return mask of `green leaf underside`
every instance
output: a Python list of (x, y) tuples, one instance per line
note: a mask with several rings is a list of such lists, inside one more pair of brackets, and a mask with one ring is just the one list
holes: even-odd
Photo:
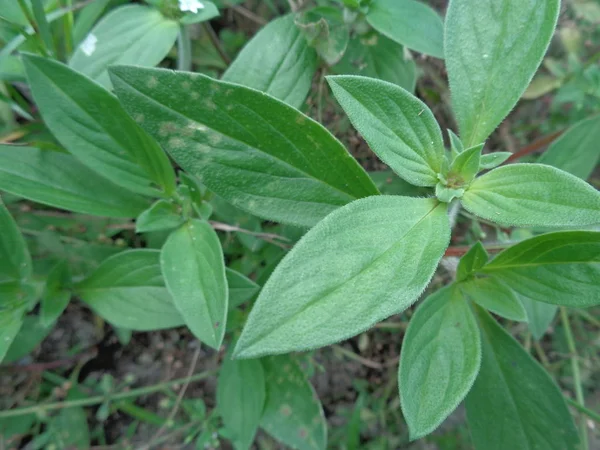
[(81, 213), (111, 217), (135, 217), (148, 206), (143, 198), (131, 193), (116, 185), (92, 171), (70, 155), (27, 147), (0, 146), (0, 189), (44, 204)]
[(68, 65), (81, 73), (88, 76), (105, 87), (110, 87), (110, 82), (107, 70), (110, 65), (127, 64), (151, 67), (157, 65), (164, 58), (174, 45), (179, 29), (177, 22), (165, 18), (157, 9), (140, 5), (126, 5), (110, 12), (94, 27), (86, 39), (93, 35), (97, 40), (95, 46), (86, 48), (89, 55), (84, 51), (86, 40), (76, 49)]
[(327, 425), (321, 405), (316, 393), (295, 360), (288, 356), (279, 356), (261, 359), (265, 372), (266, 389), (267, 393), (265, 405), (260, 422), (260, 426), (273, 437), (288, 446), (300, 450), (325, 450), (327, 446)]
[(600, 280), (600, 232), (573, 231), (551, 233), (539, 236), (523, 241), (500, 253), (481, 270), (485, 273), (501, 279), (521, 296), (536, 301), (572, 307), (588, 307), (600, 304), (600, 297), (598, 293), (598, 280)]
[(236, 449), (245, 450), (250, 448), (259, 425), (265, 401), (265, 377), (262, 365), (259, 360), (233, 360), (226, 358), (220, 370), (217, 391), (217, 405), (225, 426), (232, 435), (231, 439)]
[(536, 340), (540, 340), (547, 331), (555, 316), (558, 309), (558, 306), (533, 300), (527, 297), (520, 296), (520, 300), (526, 310), (528, 318), (528, 326), (533, 336)]
[(156, 190), (152, 186), (153, 182), (170, 190), (175, 188), (174, 174), (169, 161), (163, 151), (127, 114), (113, 95), (83, 75), (58, 62), (32, 55), (28, 55), (23, 58), (34, 98), (49, 129), (67, 150), (84, 164), (116, 184), (139, 193), (156, 196)]
[(499, 124), (515, 105), (530, 82), (544, 55), (554, 31), (559, 11), (559, 0), (507, 0), (500, 3), (494, 0), (452, 0), (448, 9), (445, 26), (445, 55), (452, 98), (453, 109), (457, 118), (463, 142), (469, 147), (484, 141)]
[(182, 224), (183, 220), (184, 220), (180, 213), (176, 204), (165, 200), (158, 200), (149, 208), (141, 213), (136, 219), (136, 232), (138, 233), (155, 231), (175, 228)]
[(576, 177), (553, 167), (539, 164), (512, 164), (497, 168), (474, 180), (462, 198), (462, 205), (472, 213), (501, 225), (527, 227), (533, 226), (556, 227), (581, 226), (600, 224), (600, 194), (593, 187)]
[(431, 111), (425, 104), (408, 92), (396, 85), (379, 80), (356, 76), (331, 76), (327, 78), (335, 96), (355, 127), (361, 134), (375, 153), (402, 178), (417, 186), (435, 186), (444, 156), (443, 138), (439, 127)]
[(120, 327), (140, 331), (147, 331), (177, 327), (184, 324), (184, 320), (176, 308), (164, 284), (160, 268), (160, 251), (154, 250), (129, 250), (113, 256), (107, 259), (88, 277), (76, 286), (76, 291), (82, 299), (102, 317), (114, 325)]
[(527, 321), (528, 319), (526, 311), (519, 299), (511, 289), (501, 281), (495, 278), (476, 278), (464, 282), (459, 285), (463, 293), (474, 302), (494, 313), (510, 320), (521, 321)]
[(204, 343), (216, 349), (220, 347), (224, 335), (228, 301), (228, 290), (222, 250), (218, 236), (207, 222), (191, 220), (171, 234), (164, 245), (161, 254), (161, 265), (166, 284), (176, 306), (193, 334)]
[(232, 269), (226, 268), (226, 275), (229, 294), (229, 310), (236, 307), (251, 299), (256, 294), (260, 288), (258, 284), (246, 277), (242, 274)]
[(286, 256), (275, 270), (259, 295), (236, 347), (236, 356), (245, 358), (321, 347), (356, 335), (388, 316), (401, 312), (415, 301), (427, 285), (449, 241), (449, 227), (446, 207), (434, 200), (391, 196), (379, 196), (358, 200), (334, 212), (307, 233)]
[(32, 273), (32, 260), (25, 241), (16, 223), (3, 203), (0, 196), (0, 282), (6, 278), (14, 280), (21, 280), (30, 277)]
[(436, 11), (423, 3), (411, 0), (376, 0), (370, 7), (366, 19), (371, 26), (391, 39), (413, 50), (440, 58), (444, 57), (443, 39), (443, 23)]
[(476, 306), (477, 315), (482, 337), (482, 360), (480, 372), (466, 400), (467, 417), (474, 445), (477, 450), (536, 449), (560, 450), (577, 448), (578, 436), (573, 421), (561, 392), (545, 370), (509, 335), (501, 328), (489, 314)]
[(302, 105), (311, 87), (313, 77), (317, 67), (317, 55), (314, 49), (308, 46), (306, 40), (294, 23), (293, 15), (288, 15), (272, 21), (263, 28), (249, 41), (223, 75), (221, 80), (247, 86), (267, 93), (296, 108)]
[(472, 246), (469, 250), (460, 260), (457, 268), (456, 281), (463, 281), (474, 272), (480, 269), (485, 265), (489, 258), (489, 256), (483, 245), (479, 241)]
[(576, 124), (551, 144), (549, 148), (544, 152), (537, 162), (553, 166), (568, 172), (582, 179), (587, 179), (598, 164), (600, 157), (600, 146), (598, 143), (600, 140), (600, 115), (581, 121)]
[(379, 193), (366, 173), (335, 138), (323, 127), (291, 107), (263, 93), (244, 87), (211, 79), (203, 75), (162, 70), (120, 67), (112, 69), (113, 79), (119, 97), (130, 114), (140, 119), (140, 124), (166, 148), (180, 166), (199, 178), (206, 186), (237, 207), (263, 218), (289, 224), (310, 227), (335, 209), (357, 198)]
[(481, 360), (481, 346), (478, 328), (468, 303), (456, 286), (452, 285), (440, 290), (426, 299), (413, 316), (403, 341), (398, 379), (403, 413), (408, 424), (411, 440), (417, 439), (433, 431), (440, 425), (465, 397), (476, 378)]

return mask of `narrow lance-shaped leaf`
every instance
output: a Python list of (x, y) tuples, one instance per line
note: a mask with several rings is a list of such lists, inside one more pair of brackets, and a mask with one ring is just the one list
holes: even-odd
[(242, 274), (227, 267), (226, 273), (229, 295), (229, 309), (234, 308), (251, 299), (260, 289), (259, 285)]
[(30, 278), (32, 271), (32, 260), (25, 241), (14, 220), (0, 198), (0, 281), (7, 279), (20, 280)]
[(518, 295), (527, 313), (529, 329), (536, 340), (540, 340), (545, 334), (557, 313), (558, 306), (533, 300), (527, 297)]
[(513, 154), (510, 152), (492, 152), (494, 153), (489, 153), (481, 156), (480, 165), (480, 169), (492, 169), (500, 165), (506, 161)]
[(23, 59), (34, 98), (45, 122), (51, 132), (70, 153), (91, 169), (118, 185), (139, 193), (156, 196), (156, 189), (151, 185), (154, 183), (169, 192), (173, 191), (175, 186), (174, 172), (164, 151), (125, 112), (116, 97), (85, 76), (58, 62), (33, 55), (25, 55)]
[(411, 440), (417, 439), (430, 433), (440, 425), (465, 397), (476, 378), (481, 360), (481, 346), (478, 328), (467, 300), (462, 296), (459, 287), (450, 285), (429, 296), (417, 310), (411, 320), (402, 344), (401, 357), (398, 378), (402, 409), (405, 418), (408, 424)]
[(425, 289), (449, 241), (449, 228), (446, 206), (432, 199), (385, 196), (378, 196), (356, 201), (332, 213), (307, 233), (285, 257), (275, 270), (261, 292), (252, 310), (236, 348), (236, 356), (246, 358), (316, 348), (337, 342), (360, 333), (386, 317), (400, 312), (412, 304)]
[(483, 142), (499, 124), (515, 105), (528, 85), (542, 60), (554, 31), (559, 11), (560, 0), (505, 0), (500, 2), (495, 0), (451, 0), (446, 17), (444, 49), (452, 98), (453, 109), (458, 121), (461, 137), (467, 147)]
[(598, 280), (600, 280), (600, 232), (575, 231), (550, 233), (526, 240), (503, 251), (482, 269), (482, 272), (501, 279), (522, 297), (537, 301), (572, 307), (588, 307), (600, 304), (600, 297), (598, 293)]
[(466, 191), (462, 199), (463, 206), (472, 213), (501, 225), (527, 227), (535, 226), (548, 227), (570, 227), (600, 224), (600, 193), (591, 186), (575, 176), (550, 166), (538, 164), (513, 164), (497, 168), (474, 180)]
[(460, 260), (457, 268), (456, 277), (457, 281), (462, 281), (466, 279), (476, 271), (482, 268), (487, 263), (489, 256), (486, 250), (479, 240)]
[(224, 259), (220, 242), (216, 233), (206, 221), (191, 220), (170, 235), (161, 251), (161, 268), (167, 286), (176, 306), (193, 334), (204, 343), (215, 349), (219, 348), (224, 336), (228, 302), (228, 288), (225, 272)]
[(83, 165), (72, 156), (67, 154), (24, 147), (4, 146), (0, 145), (0, 189), (37, 202), (80, 213), (112, 217), (134, 217), (147, 207), (146, 200), (114, 184)]
[(111, 69), (117, 93), (127, 111), (135, 117), (144, 117), (140, 124), (154, 136), (184, 169), (197, 177), (210, 189), (234, 205), (262, 218), (297, 225), (310, 227), (335, 209), (355, 199), (378, 193), (369, 177), (338, 141), (324, 128), (295, 109), (263, 93), (233, 84), (217, 81), (203, 75), (154, 69), (120, 67)]
[(465, 296), (483, 307), (496, 314), (509, 320), (522, 321), (528, 321), (526, 310), (517, 296), (507, 285), (497, 278), (491, 277), (487, 278), (474, 278), (463, 282), (459, 284), (459, 288)]
[(71, 295), (70, 287), (71, 283), (71, 276), (67, 262), (63, 259), (52, 269), (48, 275), (44, 292), (41, 301), (40, 321), (43, 326), (49, 326), (60, 317), (70, 301)]
[(412, 184), (419, 186), (433, 186), (438, 182), (437, 175), (441, 170), (444, 153), (443, 139), (440, 128), (428, 106), (408, 92), (396, 85), (382, 81), (359, 76), (331, 76), (327, 78), (335, 96), (355, 127), (361, 134), (374, 152), (400, 176)]
[(475, 307), (482, 338), (482, 360), (480, 372), (466, 400), (467, 418), (476, 450), (537, 449), (560, 450), (577, 448), (578, 438), (577, 432), (562, 393), (544, 369), (483, 309)]

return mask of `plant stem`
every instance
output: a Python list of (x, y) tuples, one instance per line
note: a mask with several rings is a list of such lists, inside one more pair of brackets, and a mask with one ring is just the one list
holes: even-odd
[(103, 403), (108, 400), (114, 401), (126, 399), (134, 397), (138, 397), (160, 391), (171, 387), (178, 384), (189, 383), (199, 381), (207, 378), (213, 375), (214, 371), (205, 371), (194, 375), (161, 383), (111, 395), (94, 396), (84, 399), (61, 402), (42, 404), (3, 411), (0, 411), (0, 419), (53, 410), (76, 407), (90, 406)]
[(571, 399), (572, 398), (565, 397), (565, 399), (569, 404), (582, 413), (586, 415), (591, 419), (599, 423), (600, 423), (600, 413), (598, 413), (588, 408), (583, 406), (577, 402)]
[(189, 26), (182, 24), (180, 28), (178, 39), (177, 69), (183, 71), (191, 71), (192, 67), (192, 59), (191, 42), (191, 38), (189, 30)]
[(535, 141), (529, 145), (523, 148), (508, 158), (504, 164), (510, 163), (522, 157), (535, 152), (548, 145), (560, 136), (564, 131), (560, 131), (541, 138)]
[[(575, 344), (566, 308), (564, 307), (560, 307), (560, 314), (564, 329), (571, 360), (571, 365), (573, 377), (573, 381), (577, 402), (580, 406), (585, 408), (585, 404), (578, 361), (578, 357)], [(588, 444), (587, 425), (584, 417), (580, 415), (580, 427), (582, 450), (588, 450)]]
[(231, 59), (226, 52), (221, 43), (218, 36), (208, 22), (203, 22), (202, 25), (204, 30), (208, 35), (210, 40), (224, 62), (228, 65), (231, 63)]

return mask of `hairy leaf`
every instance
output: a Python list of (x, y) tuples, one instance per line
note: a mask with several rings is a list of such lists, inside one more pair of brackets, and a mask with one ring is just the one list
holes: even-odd
[(480, 144), (463, 151), (455, 157), (452, 163), (447, 177), (449, 183), (461, 186), (471, 182), (479, 171), (480, 166), (481, 152), (483, 148), (483, 144)]
[(179, 211), (177, 205), (166, 200), (158, 200), (149, 208), (141, 213), (136, 220), (136, 232), (139, 233), (163, 230), (166, 230), (178, 227), (184, 220)]
[(460, 290), (469, 298), (483, 307), (496, 314), (510, 320), (521, 321), (527, 321), (528, 319), (526, 311), (519, 299), (511, 289), (500, 280), (492, 277), (490, 278), (476, 278), (465, 281), (459, 284)]
[(558, 309), (558, 306), (533, 300), (524, 296), (520, 296), (520, 299), (527, 313), (528, 319), (528, 326), (533, 336), (536, 340), (540, 340), (547, 331), (555, 316)]
[(320, 57), (327, 65), (332, 66), (336, 64), (343, 56), (349, 43), (350, 33), (348, 25), (344, 21), (343, 14), (340, 8), (332, 6), (317, 6), (317, 7), (301, 12), (296, 15), (295, 22), (296, 26), (300, 29), (309, 45), (315, 49)]
[(256, 294), (260, 288), (258, 284), (238, 272), (231, 269), (227, 268), (226, 273), (229, 295), (229, 310), (236, 307), (251, 299)]
[(498, 166), (506, 161), (513, 154), (510, 152), (492, 152), (494, 153), (489, 153), (481, 156), (480, 163), (480, 169), (492, 169)]
[(462, 281), (466, 279), (475, 272), (482, 268), (488, 260), (489, 255), (479, 240), (460, 260), (457, 268), (456, 277), (457, 281)]
[(0, 198), (0, 282), (6, 279), (19, 280), (26, 279), (30, 277), (32, 273), (32, 260), (26, 243), (16, 223)]
[(275, 270), (259, 295), (236, 347), (236, 356), (246, 358), (321, 347), (353, 336), (365, 330), (386, 317), (400, 312), (413, 303), (426, 287), (449, 241), (449, 225), (445, 206), (432, 199), (385, 196), (378, 196), (356, 201), (332, 213), (307, 233), (285, 257)]

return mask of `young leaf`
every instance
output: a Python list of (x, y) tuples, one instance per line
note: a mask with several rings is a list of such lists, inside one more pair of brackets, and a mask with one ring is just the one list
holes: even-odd
[(259, 425), (265, 402), (265, 378), (263, 368), (259, 360), (233, 360), (226, 358), (219, 372), (217, 391), (217, 406), (226, 428), (232, 435), (232, 440), (236, 450), (246, 450), (250, 448)]
[(600, 304), (600, 297), (598, 293), (598, 280), (600, 280), (600, 232), (574, 231), (551, 233), (535, 237), (521, 242), (503, 251), (482, 269), (483, 273), (489, 274), (502, 280), (521, 296), (536, 301), (572, 307), (588, 307)]
[[(55, 416), (49, 420), (47, 435), (50, 440), (46, 448), (58, 448), (84, 450), (90, 448), (91, 440), (87, 416), (85, 410), (80, 407), (64, 408)], [(71, 395), (68, 399), (73, 400), (81, 399)]]
[(267, 394), (265, 405), (260, 422), (260, 426), (273, 437), (287, 446), (299, 450), (325, 450), (327, 446), (327, 425), (321, 404), (315, 391), (294, 359), (289, 356), (279, 356), (261, 359), (264, 368)]
[(528, 297), (520, 296), (520, 300), (524, 307), (527, 313), (529, 329), (536, 340), (541, 340), (548, 329), (554, 318), (558, 309), (558, 306), (533, 300), (529, 299)]
[(313, 77), (317, 67), (317, 56), (315, 50), (307, 45), (306, 39), (295, 25), (293, 15), (288, 15), (271, 21), (250, 40), (222, 76), (222, 80), (247, 86), (267, 93), (296, 108), (300, 108), (304, 101), (311, 87)]
[(525, 4), (520, 0), (506, 0), (500, 3), (493, 0), (451, 0), (447, 13), (445, 27), (445, 55), (452, 98), (452, 104), (459, 126), (461, 138), (467, 147), (483, 142), (499, 124), (515, 105), (528, 85), (542, 60), (554, 31), (559, 11), (560, 0), (531, 0)]
[(396, 85), (382, 81), (359, 76), (329, 76), (327, 79), (336, 98), (349, 117), (354, 126), (361, 134), (374, 152), (400, 176), (416, 186), (435, 186), (444, 158), (444, 147), (441, 131), (431, 111), (425, 104), (405, 90)]
[(41, 324), (48, 327), (58, 319), (69, 303), (71, 296), (70, 288), (71, 280), (71, 276), (68, 265), (65, 260), (62, 260), (50, 271), (46, 280), (45, 290), (41, 300), (41, 305), (40, 320)]
[(497, 168), (474, 180), (466, 191), (462, 199), (463, 206), (472, 213), (501, 225), (527, 227), (533, 226), (554, 227), (568, 227), (592, 225), (600, 223), (600, 194), (593, 187), (576, 177), (553, 167), (537, 164), (513, 164)]
[(44, 324), (39, 316), (33, 315), (23, 316), (22, 324), (4, 358), (5, 363), (15, 362), (26, 356), (38, 347), (41, 343), (48, 335), (52, 330), (52, 326)]
[(171, 193), (175, 187), (174, 172), (165, 153), (127, 114), (114, 96), (85, 76), (58, 62), (33, 55), (26, 55), (22, 57), (35, 101), (48, 128), (67, 150), (88, 167), (118, 185), (139, 193), (156, 196), (156, 191), (151, 184), (155, 183)]
[(539, 163), (547, 164), (558, 168), (568, 172), (582, 179), (587, 179), (595, 169), (600, 159), (600, 147), (598, 143), (600, 140), (600, 115), (581, 121), (576, 124), (551, 144), (538, 160)]
[(118, 96), (131, 115), (144, 114), (142, 126), (153, 135), (184, 169), (196, 176), (210, 189), (234, 205), (262, 218), (301, 226), (310, 227), (332, 211), (354, 199), (378, 193), (368, 176), (337, 140), (323, 127), (289, 106), (260, 92), (240, 86), (217, 81), (202, 75), (163, 70), (120, 67), (111, 70)]
[(299, 13), (295, 17), (295, 24), (301, 31), (311, 47), (315, 48), (319, 55), (327, 65), (332, 66), (338, 63), (346, 51), (350, 37), (349, 27), (344, 21), (342, 10), (336, 7), (330, 6), (319, 6)]
[(393, 40), (413, 50), (439, 58), (444, 58), (443, 22), (436, 12), (429, 6), (414, 0), (377, 0), (372, 3), (366, 16), (368, 23), (378, 31)]
[(140, 5), (125, 5), (110, 12), (95, 26), (75, 51), (69, 63), (70, 67), (79, 72), (84, 74), (106, 87), (111, 85), (107, 71), (108, 67), (112, 65), (125, 64), (153, 67), (163, 60), (175, 43), (179, 31), (179, 27), (176, 21), (166, 19), (157, 9)]
[(5, 279), (20, 280), (26, 279), (30, 277), (32, 273), (32, 260), (26, 243), (16, 223), (5, 206), (0, 197), (0, 281)]
[(521, 321), (528, 321), (526, 310), (517, 296), (508, 286), (498, 279), (493, 277), (488, 278), (474, 278), (463, 282), (459, 284), (459, 288), (467, 297), (493, 313), (510, 320)]
[(475, 449), (488, 450), (527, 449), (541, 448), (549, 450), (577, 449), (578, 437), (570, 412), (559, 389), (544, 369), (507, 333), (497, 323), (489, 314), (479, 307), (475, 307), (482, 338), (482, 360), (480, 372), (466, 400), (467, 417)]
[(510, 152), (494, 152), (488, 154), (482, 155), (480, 161), (480, 169), (492, 169), (498, 166), (506, 161), (513, 154)]
[(6, 146), (0, 145), (0, 189), (37, 202), (60, 208), (82, 213), (110, 217), (134, 217), (147, 207), (146, 201), (141, 197), (125, 190), (97, 174), (76, 160), (73, 156), (52, 151), (45, 151), (34, 148)]
[(228, 305), (228, 289), (222, 248), (217, 234), (207, 222), (198, 220), (191, 220), (170, 235), (161, 251), (161, 266), (166, 285), (173, 298), (175, 304), (193, 334), (204, 343), (215, 349), (219, 348), (224, 336)]
[(0, 311), (0, 362), (3, 361), (11, 345), (19, 331), (22, 325), (22, 318), (24, 310), (20, 310), (18, 314), (14, 311), (2, 308)]
[(268, 280), (253, 308), (235, 350), (237, 357), (247, 358), (316, 348), (334, 343), (358, 334), (384, 318), (402, 311), (415, 301), (427, 285), (449, 241), (449, 228), (446, 206), (432, 199), (385, 196), (377, 196), (355, 201), (331, 214), (308, 232), (284, 258)]
[(450, 285), (429, 296), (418, 309), (411, 320), (402, 344), (401, 356), (398, 379), (403, 414), (407, 422), (411, 440), (417, 439), (430, 433), (440, 425), (465, 397), (476, 378), (481, 360), (481, 346), (479, 332), (468, 302), (455, 285)]
[(226, 273), (227, 282), (229, 294), (229, 301), (228, 308), (232, 309), (251, 299), (256, 294), (260, 288), (258, 284), (238, 272), (231, 269), (227, 268)]
[(331, 70), (336, 74), (357, 75), (374, 78), (396, 84), (410, 92), (414, 92), (417, 77), (415, 61), (405, 56), (403, 47), (399, 44), (372, 29), (368, 34), (352, 37), (342, 59)]
[(102, 317), (115, 326), (140, 331), (147, 331), (177, 327), (184, 324), (184, 320), (176, 308), (164, 284), (160, 269), (160, 252), (156, 250), (129, 250), (108, 258), (88, 277), (75, 286), (75, 290), (80, 297)]
[(461, 140), (460, 139), (452, 130), (448, 129), (448, 133), (450, 141), (452, 153), (454, 157), (461, 153), (465, 150), (464, 146)]
[(487, 263), (489, 256), (482, 244), (479, 241), (472, 246), (469, 250), (460, 260), (457, 268), (456, 277), (456, 281), (463, 281), (475, 272), (482, 268)]
[(481, 152), (483, 148), (483, 144), (480, 144), (463, 151), (455, 157), (451, 165), (447, 178), (450, 185), (461, 186), (470, 183), (478, 172), (480, 166)]
[(171, 229), (180, 226), (183, 222), (183, 218), (179, 212), (177, 207), (174, 203), (164, 200), (158, 200), (149, 208), (141, 213), (136, 220), (136, 232), (139, 233)]

